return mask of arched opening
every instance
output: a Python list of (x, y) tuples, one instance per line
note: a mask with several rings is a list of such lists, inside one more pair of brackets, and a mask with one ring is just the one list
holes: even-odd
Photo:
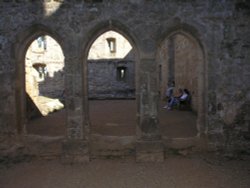
[[(185, 138), (194, 137), (200, 134), (201, 127), (200, 122), (204, 122), (204, 92), (205, 87), (204, 82), (205, 77), (204, 70), (205, 66), (203, 51), (196, 39), (184, 32), (175, 32), (168, 36), (162, 43), (158, 52), (159, 74), (159, 91), (160, 95), (159, 108), (159, 121), (162, 134), (168, 138)], [(178, 99), (174, 102), (173, 98), (179, 95), (179, 89), (188, 89), (189, 97), (182, 101), (182, 99)], [(173, 91), (173, 93), (168, 91)], [(172, 96), (168, 96), (172, 94)]]
[[(96, 37), (94, 42), (90, 46), (86, 63), (87, 63), (87, 79), (88, 85), (87, 90), (88, 96), (89, 116), (89, 120), (91, 136), (91, 147), (92, 154), (102, 155), (101, 150), (103, 150), (118, 147), (114, 150), (120, 151), (126, 147), (128, 153), (129, 151), (134, 148), (136, 129), (137, 116), (136, 87), (136, 63), (137, 59), (136, 54), (136, 50), (126, 36), (125, 36), (118, 31), (112, 30), (105, 30)], [(124, 138), (127, 140), (125, 145), (119, 145)], [(105, 142), (110, 139), (113, 139), (109, 143)]]
[(21, 121), (18, 128), (24, 133), (28, 134), (44, 136), (64, 136), (66, 131), (65, 126), (66, 122), (64, 106), (64, 56), (60, 45), (51, 37), (45, 32), (39, 32), (28, 37), (29, 39), (23, 43), (26, 46), (22, 46), (19, 53), (21, 57), (18, 74), (19, 79), (22, 83), (17, 93), (17, 103), (21, 104), (18, 108), (19, 115), (17, 114)]

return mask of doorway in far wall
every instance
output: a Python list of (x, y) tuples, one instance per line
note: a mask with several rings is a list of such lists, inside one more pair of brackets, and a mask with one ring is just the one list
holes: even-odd
[(129, 42), (124, 36), (117, 32), (112, 30), (110, 30), (105, 32), (96, 38), (91, 47), (88, 54), (88, 86), (89, 108), (91, 131), (92, 134), (97, 134), (111, 136), (128, 136), (135, 135), (136, 123), (136, 111), (135, 78), (135, 60), (133, 48)]
[[(197, 120), (202, 118), (203, 98), (202, 94), (204, 86), (204, 61), (202, 49), (196, 40), (191, 36), (183, 32), (177, 32), (164, 39), (158, 52), (159, 72), (159, 91), (160, 95), (159, 106), (159, 121), (163, 136), (170, 138), (182, 138), (195, 137), (198, 133), (199, 127)], [(190, 102), (185, 107), (177, 105), (170, 110), (163, 108), (165, 105), (169, 104), (170, 99), (166, 97), (166, 91), (174, 81), (175, 85), (173, 94), (176, 95), (179, 89), (187, 89), (191, 95)]]

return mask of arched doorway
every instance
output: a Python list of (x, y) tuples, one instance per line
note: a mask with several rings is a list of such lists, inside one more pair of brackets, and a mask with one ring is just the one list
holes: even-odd
[(27, 51), (25, 58), (25, 79), (26, 101), (26, 117), (27, 121), (26, 128), (28, 134), (33, 134), (51, 136), (57, 136), (65, 134), (65, 129), (64, 108), (65, 104), (64, 103), (64, 57), (60, 46), (53, 38), (48, 35), (43, 35), (38, 37), (32, 42)]
[(104, 29), (93, 37), (92, 41), (89, 45), (85, 62), (85, 82), (87, 86), (85, 92), (87, 96), (85, 106), (89, 107), (86, 111), (87, 117), (90, 127), (90, 139), (91, 155), (125, 155), (135, 149), (136, 132), (137, 118), (138, 120), (137, 111), (137, 98), (136, 94), (137, 84), (137, 80), (136, 76), (138, 56), (135, 46), (131, 39), (121, 31), (116, 29), (112, 30), (108, 29)]
[[(66, 118), (64, 114), (59, 115), (56, 113), (64, 108), (64, 56), (60, 45), (48, 32), (44, 31), (44, 27), (38, 26), (34, 26), (29, 30), (19, 35), (18, 42), (15, 47), (15, 54), (17, 62), (16, 96), (17, 110), (16, 108), (17, 130), (20, 135), (32, 134), (30, 135), (49, 136), (65, 136), (66, 132)], [(64, 109), (62, 112), (65, 113)]]
[[(159, 119), (162, 135), (168, 138), (186, 138), (195, 137), (201, 133), (200, 131), (204, 125), (200, 125), (204, 122), (204, 104), (205, 98), (204, 94), (205, 84), (205, 63), (203, 50), (199, 42), (194, 37), (183, 31), (177, 31), (168, 36), (162, 43), (157, 54), (159, 69), (159, 91), (160, 95), (159, 108)], [(185, 106), (183, 108), (178, 105), (175, 106), (170, 110), (163, 107), (169, 103), (169, 99), (166, 98), (166, 92), (172, 83), (175, 83), (174, 92), (176, 96), (179, 89), (188, 89), (191, 97), (190, 103)]]

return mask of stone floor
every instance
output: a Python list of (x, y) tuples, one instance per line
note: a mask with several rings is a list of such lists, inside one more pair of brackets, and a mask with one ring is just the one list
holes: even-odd
[[(90, 110), (91, 133), (97, 133), (102, 135), (117, 136), (128, 136), (135, 135), (136, 126), (136, 104), (135, 100), (91, 100), (89, 104)], [(196, 125), (196, 116), (193, 112), (189, 111), (183, 111), (175, 110), (169, 111), (162, 108), (164, 104), (161, 104), (159, 108), (160, 132), (161, 130), (162, 135), (171, 138), (180, 138), (192, 137), (197, 134)], [(62, 111), (54, 112), (47, 116), (35, 119), (31, 121), (27, 124), (27, 130), (28, 134), (44, 135), (49, 136), (53, 136), (66, 135), (66, 121), (65, 110), (60, 110)]]

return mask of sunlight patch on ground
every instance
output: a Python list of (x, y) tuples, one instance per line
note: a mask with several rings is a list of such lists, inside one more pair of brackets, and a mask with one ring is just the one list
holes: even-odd
[(54, 99), (42, 96), (38, 96), (33, 99), (35, 104), (37, 105), (37, 107), (43, 116), (47, 116), (50, 113), (64, 108), (64, 106), (58, 99)]

